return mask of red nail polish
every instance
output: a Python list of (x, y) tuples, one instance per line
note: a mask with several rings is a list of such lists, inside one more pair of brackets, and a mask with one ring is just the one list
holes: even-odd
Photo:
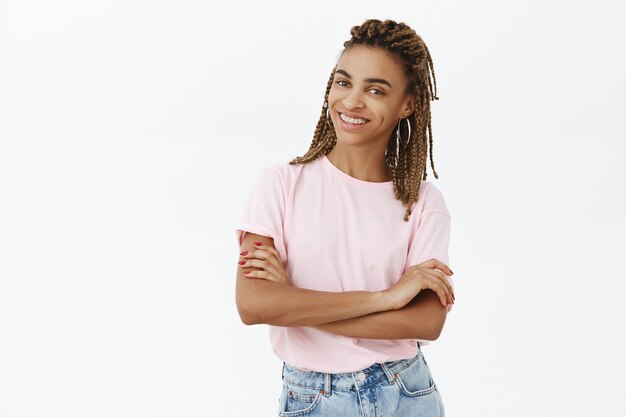
[(261, 245), (261, 242), (254, 242), (254, 245), (259, 246)]
[(240, 255), (243, 256), (247, 255), (249, 253), (246, 251), (242, 252), (241, 251)]
[(238, 262), (240, 265), (242, 265), (246, 263), (246, 261), (242, 261)]

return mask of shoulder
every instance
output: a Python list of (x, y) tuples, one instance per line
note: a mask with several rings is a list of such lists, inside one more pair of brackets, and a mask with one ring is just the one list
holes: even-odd
[(290, 164), (287, 162), (280, 162), (266, 165), (259, 170), (259, 175), (281, 182), (286, 189), (289, 189), (295, 182), (305, 165), (303, 164)]
[(441, 188), (430, 181), (422, 181), (420, 188), (419, 197), (423, 202), (423, 212), (427, 212), (438, 211), (450, 215), (444, 194)]
[(257, 176), (257, 187), (267, 190), (271, 189), (274, 192), (282, 192), (285, 197), (290, 194), (296, 183), (302, 169), (304, 165), (298, 164), (291, 165), (287, 162), (281, 162), (279, 163), (275, 163), (267, 164), (258, 169), (256, 176)]

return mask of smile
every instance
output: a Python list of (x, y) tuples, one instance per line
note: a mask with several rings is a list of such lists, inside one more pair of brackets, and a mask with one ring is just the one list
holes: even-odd
[(358, 118), (352, 118), (345, 115), (339, 112), (338, 111), (341, 124), (342, 128), (347, 131), (354, 131), (362, 129), (370, 120)]
[(345, 115), (341, 113), (339, 113), (340, 118), (345, 122), (350, 124), (359, 125), (364, 124), (368, 122), (368, 120), (364, 119), (356, 118), (352, 118)]

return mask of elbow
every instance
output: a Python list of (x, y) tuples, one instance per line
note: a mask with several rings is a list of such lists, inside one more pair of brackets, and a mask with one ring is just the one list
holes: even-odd
[(246, 325), (250, 325), (259, 324), (257, 316), (252, 308), (246, 303), (241, 300), (237, 299), (236, 302), (237, 309), (241, 322)]
[(239, 300), (237, 303), (237, 308), (240, 319), (244, 325), (250, 325), (264, 324), (273, 325), (284, 325), (273, 316), (270, 315), (270, 311), (264, 308), (262, 304), (252, 302), (248, 302)]
[(440, 336), (443, 330), (446, 318), (447, 312), (447, 308), (438, 309), (437, 314), (429, 314), (427, 321), (428, 324), (425, 329), (422, 329), (422, 334), (415, 338), (422, 339), (432, 341), (437, 340)]
[(260, 324), (260, 322), (255, 315), (248, 312), (245, 313), (241, 311), (239, 311), (239, 313), (240, 319), (242, 323), (249, 326), (251, 325)]
[(429, 339), (430, 341), (434, 341), (438, 339), (441, 334), (441, 332), (442, 328), (437, 328), (439, 329), (436, 329), (432, 332), (430, 337)]
[(419, 339), (423, 339), (431, 341), (437, 340), (441, 334), (442, 328), (441, 328), (436, 325), (433, 325), (428, 327), (428, 328), (424, 333), (424, 329), (422, 329), (422, 333), (418, 335), (414, 336), (414, 338)]
[(256, 325), (263, 324), (275, 326), (280, 326), (287, 327), (296, 325), (291, 322), (286, 320), (283, 318), (278, 318), (281, 316), (269, 315), (273, 313), (271, 313), (262, 309), (253, 309), (243, 306), (239, 307), (238, 305), (238, 310), (239, 316), (243, 324), (248, 325)]
[[(273, 288), (263, 289), (267, 285), (279, 285), (269, 281), (257, 280), (258, 281), (248, 283), (249, 287), (238, 287), (235, 296), (235, 300), (239, 317), (243, 324), (247, 325), (264, 324), (278, 326), (286, 326), (288, 321), (284, 319), (284, 312), (281, 306), (277, 305), (272, 294), (270, 299), (268, 295)], [(250, 288), (253, 284), (259, 286)]]
[(432, 326), (431, 327), (432, 331), (431, 335), (432, 341), (437, 340), (440, 336), (443, 330), (447, 315), (447, 307), (444, 307), (440, 310), (439, 314), (434, 317), (433, 318)]
[(416, 304), (419, 306), (418, 315), (420, 318), (418, 326), (419, 330), (414, 332), (418, 334), (413, 338), (433, 341), (439, 338), (443, 330), (447, 315), (447, 306), (442, 305), (438, 295), (433, 291), (425, 291), (417, 295), (419, 298)]
[(238, 281), (235, 290), (235, 302), (238, 314), (241, 321), (244, 325), (250, 325), (259, 324), (259, 315), (258, 313), (260, 305), (255, 293), (254, 288), (250, 288), (251, 282), (247, 283), (243, 280), (248, 278), (244, 278), (239, 280)]
[(249, 326), (250, 325), (252, 325), (257, 324), (257, 323), (252, 316), (248, 315), (243, 315), (245, 314), (240, 313), (240, 318), (242, 323)]

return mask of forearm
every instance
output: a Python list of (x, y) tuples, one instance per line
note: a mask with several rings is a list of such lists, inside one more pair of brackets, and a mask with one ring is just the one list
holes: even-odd
[(401, 309), (377, 312), (358, 317), (312, 326), (321, 330), (350, 337), (378, 339), (408, 339), (413, 338), (427, 340), (434, 340), (438, 338), (444, 325), (448, 309), (442, 305), (438, 295), (430, 290), (424, 290), (410, 302)]
[(241, 316), (245, 324), (266, 324), (285, 327), (300, 326), (310, 326), (343, 320), (383, 311), (389, 308), (387, 300), (382, 291), (355, 291), (333, 292), (320, 291), (300, 288), (267, 280), (246, 278), (245, 285), (237, 285), (236, 295)]

